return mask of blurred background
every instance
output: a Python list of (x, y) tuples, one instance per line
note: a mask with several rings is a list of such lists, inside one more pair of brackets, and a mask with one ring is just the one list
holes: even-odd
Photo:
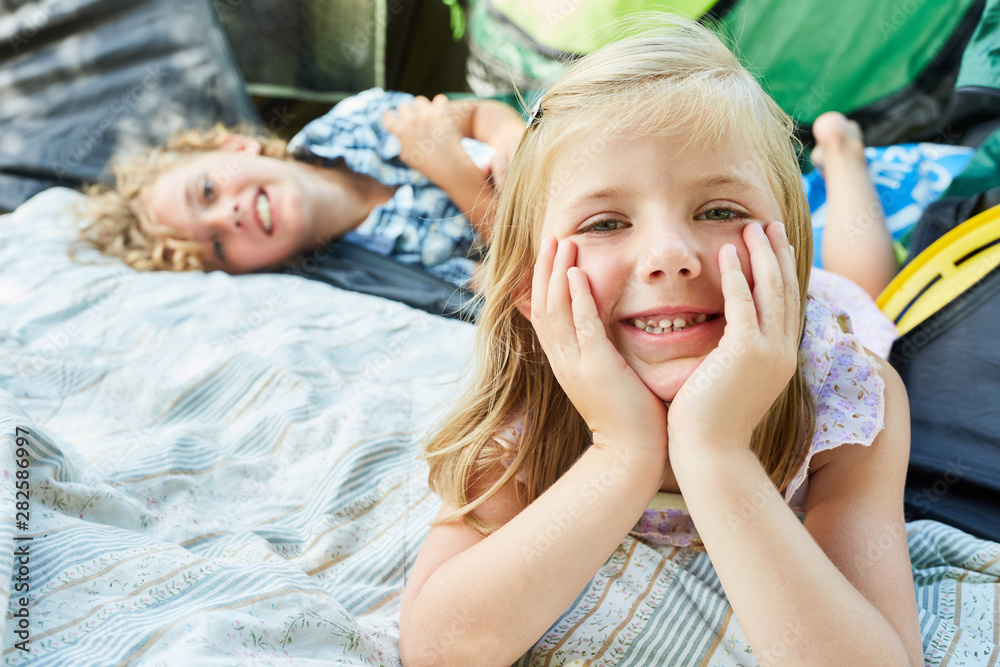
[(40, 190), (56, 185), (75, 187), (107, 177), (110, 156), (140, 151), (187, 127), (207, 127), (215, 122), (260, 124), (287, 138), (346, 96), (374, 86), (418, 94), (467, 93), (513, 100), (512, 92), (546, 88), (572, 60), (617, 37), (621, 26), (613, 21), (644, 11), (673, 10), (711, 24), (733, 44), (783, 108), (797, 120), (803, 140), (808, 144), (810, 123), (824, 110), (837, 109), (860, 121), (872, 146), (916, 140), (976, 146), (997, 126), (1000, 107), (1000, 0), (841, 0), (676, 0), (656, 3), (629, 0), (0, 0), (0, 210), (11, 210)]

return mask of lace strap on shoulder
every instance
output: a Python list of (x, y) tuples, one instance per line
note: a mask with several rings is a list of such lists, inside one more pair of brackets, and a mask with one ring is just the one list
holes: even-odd
[(790, 500), (806, 479), (811, 458), (816, 453), (832, 449), (843, 444), (860, 444), (869, 447), (884, 424), (884, 383), (879, 373), (881, 365), (872, 355), (868, 354), (850, 329), (849, 320), (826, 303), (810, 298), (807, 304), (806, 327), (799, 353), (803, 374), (816, 405), (815, 428), (805, 460), (785, 493), (786, 500)]

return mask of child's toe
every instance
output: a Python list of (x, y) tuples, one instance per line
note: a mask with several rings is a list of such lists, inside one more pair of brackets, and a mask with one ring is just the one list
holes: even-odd
[(817, 143), (817, 144), (812, 150), (809, 156), (810, 160), (817, 169), (822, 169), (823, 165), (823, 151), (822, 146)]
[(863, 134), (859, 124), (836, 111), (829, 111), (820, 115), (813, 123), (813, 133), (816, 143), (811, 155), (812, 162), (818, 167), (822, 167), (824, 162), (834, 155), (860, 153), (864, 148)]

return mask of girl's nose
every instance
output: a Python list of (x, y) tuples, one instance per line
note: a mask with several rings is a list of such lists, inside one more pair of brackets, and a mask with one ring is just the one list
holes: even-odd
[(671, 229), (662, 231), (649, 239), (643, 254), (643, 260), (641, 268), (645, 279), (652, 280), (665, 277), (676, 276), (684, 278), (694, 278), (701, 274), (702, 263), (694, 243), (682, 230)]
[(238, 202), (234, 201), (219, 202), (217, 212), (212, 217), (213, 225), (220, 230), (224, 230), (236, 228), (241, 228), (243, 225), (241, 209)]
[(242, 226), (241, 218), (241, 214), (240, 207), (238, 201), (234, 200), (231, 204), (231, 224), (238, 228)]

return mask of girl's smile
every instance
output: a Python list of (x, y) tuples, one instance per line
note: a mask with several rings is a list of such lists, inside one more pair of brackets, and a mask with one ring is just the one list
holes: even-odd
[(255, 199), (254, 208), (254, 212), (259, 225), (266, 235), (272, 236), (277, 232), (279, 225), (279, 207), (271, 203), (276, 198), (262, 188)]
[(696, 315), (666, 317), (658, 321), (639, 318), (626, 318), (618, 323), (622, 330), (621, 336), (628, 336), (632, 346), (645, 348), (650, 356), (655, 356), (658, 350), (668, 350), (676, 354), (685, 347), (698, 348), (705, 338), (721, 338), (721, 332), (716, 336), (716, 329), (724, 329), (725, 321), (723, 314), (712, 314), (700, 313)]
[(734, 245), (749, 286), (753, 287), (748, 250), (742, 238), (744, 226), (755, 221), (763, 226), (781, 218), (780, 209), (763, 172), (748, 149), (739, 142), (722, 140), (707, 147), (672, 136), (636, 136), (621, 130), (579, 151), (566, 151), (555, 161), (552, 171), (561, 187), (552, 189), (540, 236), (571, 240), (576, 248), (575, 265), (585, 271), (605, 332), (628, 364), (662, 401), (671, 401), (685, 380), (718, 345), (726, 325), (718, 255), (726, 245)]
[(273, 266), (297, 253), (310, 250), (325, 239), (339, 236), (361, 224), (376, 205), (384, 203), (392, 196), (393, 188), (379, 184), (373, 178), (352, 172), (345, 167), (322, 168), (292, 160), (283, 160), (259, 155), (260, 145), (235, 135), (233, 146), (186, 156), (156, 178), (143, 194), (145, 204), (154, 219), (182, 237), (202, 244), (204, 268), (243, 273)]

